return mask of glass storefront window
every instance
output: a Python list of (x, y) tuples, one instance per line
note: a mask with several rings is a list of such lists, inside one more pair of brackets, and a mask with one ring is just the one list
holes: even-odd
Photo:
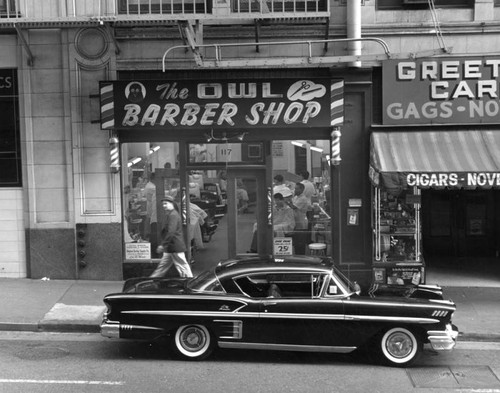
[(330, 170), (330, 142), (326, 140), (285, 140), (272, 142), (273, 176), (273, 212), (274, 252), (275, 256), (284, 255), (308, 255), (312, 254), (331, 255), (331, 212), (330, 199), (331, 195)]
[[(264, 142), (214, 143), (143, 142), (122, 144), (122, 161), (124, 252), (128, 267), (142, 265), (142, 269), (153, 259), (159, 259), (156, 249), (161, 239), (160, 233), (163, 226), (164, 215), (161, 200), (168, 195), (177, 202), (183, 222), (188, 257), (194, 262), (193, 269), (203, 271), (215, 262), (250, 253), (268, 254), (271, 248), (275, 256), (320, 254), (331, 255), (331, 229), (329, 140), (280, 140), (268, 145)], [(272, 209), (272, 228), (269, 221), (268, 209)], [(178, 157), (186, 157), (186, 162), (180, 163)], [(273, 153), (265, 155), (270, 146)], [(272, 162), (265, 161), (272, 155)], [(138, 274), (149, 274), (142, 270)]]
[(173, 197), (180, 209), (180, 181), (178, 167), (179, 146), (176, 142), (160, 143), (140, 142), (142, 143), (127, 143), (122, 145), (122, 163), (123, 205), (125, 253), (125, 260), (148, 260), (159, 257), (156, 252), (159, 240), (159, 234), (163, 217), (161, 199), (167, 196)]

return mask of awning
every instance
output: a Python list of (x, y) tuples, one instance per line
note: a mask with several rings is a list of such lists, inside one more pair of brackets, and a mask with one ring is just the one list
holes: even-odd
[(422, 188), (483, 188), (500, 187), (500, 130), (469, 130), (465, 131), (400, 131), (372, 132), (371, 137), (370, 177), (374, 185), (395, 191), (414, 186)]

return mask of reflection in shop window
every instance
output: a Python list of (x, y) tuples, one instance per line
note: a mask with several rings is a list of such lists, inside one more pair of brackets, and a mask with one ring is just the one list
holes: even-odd
[(273, 213), (274, 255), (308, 255), (312, 254), (331, 255), (331, 225), (330, 200), (331, 196), (330, 173), (330, 146), (328, 140), (288, 140), (286, 141), (274, 141), (272, 146), (273, 164)]
[(167, 196), (171, 196), (180, 204), (180, 182), (178, 170), (178, 163), (179, 147), (177, 143), (151, 143), (127, 143), (122, 145), (122, 157), (126, 162), (121, 163), (124, 170), (122, 175), (123, 193), (123, 205), (125, 253), (125, 259), (132, 260), (147, 260), (160, 257), (156, 252), (160, 237), (163, 215), (161, 199)]
[[(161, 200), (168, 196), (174, 199), (178, 208), (181, 208), (182, 191), (179, 170), (179, 144), (175, 142), (142, 142), (140, 143), (126, 143), (122, 145), (122, 167), (126, 169), (122, 172), (123, 196), (123, 210), (125, 259), (137, 261), (155, 259), (162, 257), (156, 251), (161, 239), (161, 230), (164, 225), (165, 214), (163, 210)], [(217, 219), (223, 216), (226, 210), (225, 200), (226, 176), (223, 170), (197, 170), (189, 170), (186, 187), (186, 197), (189, 197), (189, 211), (184, 212), (186, 225), (189, 254), (193, 257), (197, 250), (204, 248), (204, 243), (209, 242), (217, 227)], [(206, 156), (205, 144), (192, 144), (189, 151), (191, 161), (197, 164), (205, 162)]]

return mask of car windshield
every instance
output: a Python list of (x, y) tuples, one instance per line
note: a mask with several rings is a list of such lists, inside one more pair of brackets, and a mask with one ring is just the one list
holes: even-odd
[(213, 271), (205, 271), (187, 283), (187, 288), (193, 291), (212, 292), (223, 292), (223, 289), (217, 277)]
[(348, 294), (351, 294), (356, 292), (358, 288), (357, 288), (355, 284), (350, 281), (339, 269), (335, 268), (334, 269), (334, 273), (338, 280), (345, 288)]

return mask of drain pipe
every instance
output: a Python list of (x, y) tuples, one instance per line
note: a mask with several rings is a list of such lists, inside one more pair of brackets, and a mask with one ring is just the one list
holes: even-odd
[[(361, 38), (361, 8), (362, 0), (347, 0), (347, 38)], [(354, 41), (348, 43), (347, 48), (348, 55), (357, 56), (361, 56), (361, 41)], [(357, 61), (355, 62), (349, 63), (349, 66), (354, 67), (361, 67), (361, 61)]]

